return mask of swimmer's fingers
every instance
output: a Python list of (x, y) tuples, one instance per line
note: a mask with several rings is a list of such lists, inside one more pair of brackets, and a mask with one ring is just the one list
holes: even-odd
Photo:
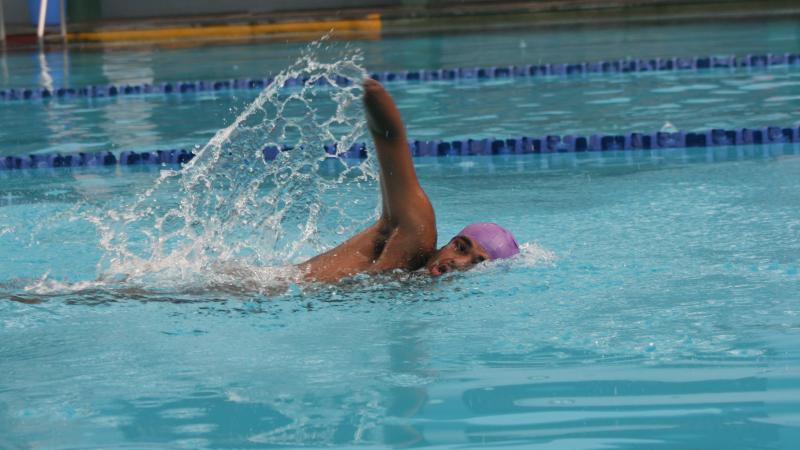
[(365, 103), (368, 98), (384, 97), (388, 95), (381, 83), (371, 78), (368, 78), (363, 81), (362, 85), (364, 89), (364, 95)]
[(376, 80), (375, 80), (371, 78), (365, 78), (362, 83), (363, 88), (367, 91), (381, 89), (382, 91), (383, 87), (382, 84)]
[(368, 79), (363, 82), (365, 91), (364, 96), (364, 101), (369, 128), (373, 135), (373, 137), (376, 141), (387, 141), (398, 140), (405, 141), (405, 132), (403, 123), (399, 112), (391, 96), (383, 87), (380, 83), (372, 79)]

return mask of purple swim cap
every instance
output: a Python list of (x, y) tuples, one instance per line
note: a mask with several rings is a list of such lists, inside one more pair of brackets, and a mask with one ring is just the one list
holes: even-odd
[(492, 260), (497, 259), (508, 258), (519, 253), (519, 247), (517, 242), (512, 233), (506, 229), (495, 223), (485, 222), (470, 224), (459, 232), (456, 236), (465, 236), (474, 240), (480, 244), (489, 254)]

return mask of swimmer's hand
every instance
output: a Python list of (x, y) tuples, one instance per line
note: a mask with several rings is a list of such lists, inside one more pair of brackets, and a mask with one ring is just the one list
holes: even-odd
[(414, 236), (415, 245), (410, 246), (416, 250), (422, 235), (427, 239), (425, 243), (435, 247), (435, 218), (429, 201), (417, 179), (401, 115), (392, 97), (378, 81), (368, 79), (363, 82), (364, 91), (364, 102), (368, 125), (374, 141), (380, 169), (383, 204), (383, 219), (394, 227), (401, 223), (409, 227), (407, 236)]
[(368, 126), (374, 139), (377, 141), (398, 141), (405, 142), (405, 131), (400, 114), (391, 96), (378, 81), (368, 78), (363, 82), (364, 94), (364, 101)]

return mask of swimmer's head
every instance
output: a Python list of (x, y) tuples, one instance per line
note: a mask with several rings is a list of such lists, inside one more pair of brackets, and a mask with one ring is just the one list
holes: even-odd
[(519, 246), (512, 233), (506, 229), (494, 223), (483, 222), (472, 224), (466, 227), (453, 238), (434, 255), (426, 265), (426, 269), (434, 276), (457, 270), (465, 270), (483, 261), (509, 258), (519, 253)]

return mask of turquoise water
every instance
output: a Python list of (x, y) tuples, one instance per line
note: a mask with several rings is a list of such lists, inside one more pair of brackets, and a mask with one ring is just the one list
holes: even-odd
[[(767, 70), (718, 70), (689, 73), (653, 73), (556, 78), (540, 78), (457, 83), (393, 84), (390, 88), (405, 111), (411, 139), (458, 139), (464, 137), (507, 137), (527, 135), (651, 132), (661, 129), (667, 121), (684, 131), (713, 127), (753, 127), (797, 124), (800, 113), (800, 70), (779, 67)], [(365, 67), (372, 71), (429, 68), (593, 61), (612, 59), (797, 52), (800, 47), (800, 26), (796, 20), (767, 21), (645, 26), (559, 28), (524, 32), (452, 35), (339, 43), (363, 49)], [(222, 125), (228, 123), (258, 95), (254, 92), (238, 91), (165, 96), (157, 95), (115, 98), (14, 102), (0, 106), (0, 155), (62, 151), (147, 150), (204, 145)], [(152, 48), (125, 50), (57, 52), (40, 55), (17, 53), (0, 54), (0, 88), (79, 86), (110, 83), (116, 85), (169, 81), (260, 77), (280, 71), (296, 58), (303, 43), (174, 49)]]
[[(2, 295), (18, 300), (1, 302), (0, 425), (3, 447), (70, 448), (80, 447), (197, 448), (364, 446), (470, 446), (548, 448), (795, 448), (799, 438), (800, 385), (798, 260), (800, 148), (793, 155), (765, 156), (760, 150), (737, 161), (737, 149), (718, 149), (716, 164), (703, 152), (606, 156), (573, 160), (563, 155), (419, 162), (420, 176), (436, 207), (442, 238), (464, 223), (488, 217), (510, 226), (528, 246), (524, 258), (435, 281), (419, 278), (289, 291), (271, 296), (217, 290), (177, 291), (161, 285), (159, 293), (91, 286), (81, 292), (36, 290), (37, 280), (13, 279), (49, 271), (54, 279), (93, 280), (100, 252), (93, 228), (53, 218), (79, 201), (126, 199), (150, 185), (155, 175), (149, 171), (113, 177), (57, 173), (37, 178), (3, 179), (3, 186), (14, 186), (15, 204), (1, 208)], [(27, 229), (46, 229), (31, 243)]]
[[(674, 74), (604, 75), (570, 78), (530, 78), (497, 80), (489, 82), (390, 83), (388, 87), (405, 114), (410, 138), (422, 140), (448, 140), (491, 137), (502, 138), (528, 136), (605, 133), (656, 132), (668, 122), (683, 131), (777, 125), (782, 127), (800, 125), (800, 69), (778, 68), (770, 71), (738, 72), (719, 71)], [(45, 152), (123, 150), (146, 151), (173, 148), (188, 148), (206, 143), (222, 124), (227, 123), (257, 96), (257, 92), (240, 91), (170, 96), (156, 95), (110, 99), (81, 99), (52, 102), (44, 107), (39, 102), (16, 102), (0, 109), (0, 119), (6, 124), (0, 132), (0, 155), (18, 155)]]
[[(272, 107), (312, 93), (266, 93), (247, 111), (255, 95), (127, 98), (95, 103), (78, 101), (1, 104), (3, 141), (30, 152), (35, 148), (65, 151), (85, 145), (116, 149), (203, 145), (222, 128), (243, 119), (227, 138), (208, 144), (193, 166), (178, 174), (151, 167), (0, 171), (0, 448), (255, 448), (320, 447), (546, 448), (583, 449), (634, 448), (795, 449), (800, 441), (800, 283), (800, 146), (790, 145), (687, 150), (417, 159), (417, 172), (436, 209), (441, 243), (468, 221), (491, 219), (510, 227), (524, 244), (522, 257), (435, 280), (413, 274), (351, 280), (340, 286), (313, 286), (276, 282), (276, 267), (335, 244), (374, 214), (377, 197), (373, 162), (317, 161), (298, 152), (285, 155), (282, 166), (255, 166), (247, 161), (248, 150), (277, 137), (308, 143), (329, 139), (317, 131), (359, 134), (359, 109), (333, 112), (358, 91), (317, 93), (313, 117), (304, 103), (293, 101), (277, 121)], [(391, 85), (413, 137), (521, 134), (533, 123), (543, 132), (658, 129), (668, 121), (681, 128), (797, 123), (798, 111), (792, 99), (766, 99), (798, 96), (796, 71), (719, 73), (462, 84)], [(389, 40), (370, 44), (411, 48), (414, 41)], [(764, 37), (761, 24), (742, 35)], [(317, 126), (331, 116), (341, 118), (339, 125)], [(285, 243), (298, 235), (303, 245), (295, 250)], [(308, 202), (284, 203), (299, 191)], [(734, 34), (720, 27), (719, 43)], [(691, 98), (724, 99), (720, 102), (688, 102)], [(185, 242), (202, 244), (182, 253)], [(190, 221), (173, 220), (178, 210)]]

